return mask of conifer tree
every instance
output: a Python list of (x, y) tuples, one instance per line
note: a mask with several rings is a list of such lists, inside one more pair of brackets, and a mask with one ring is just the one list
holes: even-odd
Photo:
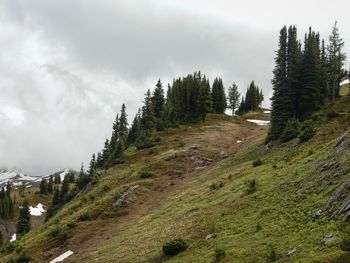
[(56, 174), (54, 179), (54, 183), (57, 184), (61, 184), (61, 178), (59, 174)]
[(300, 119), (305, 119), (313, 112), (319, 108), (320, 94), (320, 69), (321, 71), (320, 59), (319, 35), (314, 32), (310, 26), (309, 31), (306, 39), (301, 65), (301, 72), (300, 81), (301, 87), (299, 91), (298, 102), (297, 117)]
[(325, 42), (326, 41), (322, 40), (321, 52), (320, 71), (320, 104), (323, 105), (328, 105), (330, 96), (329, 83), (328, 65), (327, 52), (326, 54)]
[(227, 106), (226, 99), (225, 91), (222, 80), (221, 78), (215, 78), (212, 87), (212, 105), (213, 113), (222, 114), (225, 112)]
[(41, 181), (40, 186), (40, 194), (42, 194), (46, 195), (48, 192), (48, 186), (47, 181), (44, 177)]
[(89, 167), (88, 173), (90, 177), (93, 176), (93, 175), (95, 171), (96, 165), (96, 161), (95, 152), (92, 156)]
[(89, 183), (90, 181), (90, 177), (85, 173), (84, 169), (84, 165), (82, 163), (79, 175), (76, 181), (76, 184), (79, 190), (81, 190), (85, 188)]
[(163, 116), (164, 107), (165, 103), (164, 90), (162, 84), (160, 80), (158, 80), (152, 97), (152, 102), (154, 106), (154, 115), (156, 119), (156, 130), (159, 131), (160, 131), (164, 129)]
[(68, 194), (69, 190), (69, 178), (66, 176), (63, 181), (62, 184), (62, 186), (60, 192), (60, 198), (59, 198), (61, 203), (64, 203)]
[(124, 103), (122, 104), (121, 113), (119, 119), (119, 126), (117, 130), (118, 136), (117, 135), (117, 140), (121, 140), (119, 139), (123, 138), (125, 139), (128, 133), (128, 125), (127, 118), (126, 107)]
[(345, 53), (343, 52), (344, 44), (344, 40), (340, 37), (339, 30), (337, 26), (337, 20), (332, 29), (332, 33), (329, 37), (329, 44), (327, 48), (328, 53), (329, 65), (329, 84), (331, 92), (331, 98), (333, 102), (335, 102), (335, 98), (339, 96), (339, 85), (342, 73), (342, 68), (344, 64), (346, 57)]
[(281, 135), (284, 129), (288, 119), (290, 119), (294, 114), (285, 108), (285, 103), (289, 104), (291, 97), (290, 92), (288, 88), (287, 81), (287, 29), (285, 25), (280, 31), (279, 44), (279, 48), (276, 55), (275, 60), (275, 67), (273, 71), (273, 78), (272, 82), (273, 86), (273, 95), (271, 99), (272, 110), (271, 115), (271, 126), (268, 135), (268, 141), (278, 139)]
[(130, 130), (128, 134), (127, 141), (127, 145), (130, 145), (134, 143), (139, 135), (141, 130), (141, 116), (140, 109), (137, 114), (135, 116), (131, 126)]
[(53, 192), (53, 176), (51, 175), (49, 179), (47, 190), (49, 194), (52, 194)]
[(102, 161), (102, 156), (101, 152), (98, 152), (96, 160), (96, 168), (101, 168), (103, 164)]
[(211, 97), (210, 86), (209, 82), (206, 78), (205, 75), (201, 80), (198, 92), (198, 98), (196, 102), (197, 106), (198, 112), (200, 115), (202, 122), (204, 122), (206, 117), (207, 113), (211, 112), (212, 108), (212, 102)]
[(148, 136), (152, 134), (155, 128), (155, 124), (154, 107), (151, 95), (150, 90), (148, 90), (145, 96), (144, 102), (144, 106), (142, 108), (142, 112), (141, 123), (142, 131), (144, 132), (145, 136)]
[(232, 86), (229, 87), (228, 98), (228, 109), (229, 107), (232, 111), (232, 116), (236, 115), (235, 114), (235, 109), (239, 106), (240, 98), (240, 94), (238, 90), (238, 86), (233, 82)]
[(21, 208), (20, 208), (18, 221), (17, 222), (17, 228), (16, 233), (19, 235), (23, 235), (29, 232), (31, 228), (31, 218), (30, 211), (28, 203), (28, 201), (24, 201), (24, 202)]

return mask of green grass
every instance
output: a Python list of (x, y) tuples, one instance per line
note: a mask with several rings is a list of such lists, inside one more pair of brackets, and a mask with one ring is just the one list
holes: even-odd
[[(350, 106), (350, 99), (344, 96), (332, 107), (341, 114), (331, 119), (318, 119), (314, 121), (316, 135), (304, 144), (297, 139), (277, 146), (263, 155), (261, 150), (264, 146), (264, 136), (250, 142), (249, 146), (237, 152), (233, 157), (220, 161), (193, 175), (172, 181), (163, 171), (171, 169), (176, 170), (182, 168), (177, 166), (171, 167), (163, 159), (172, 152), (189, 146), (196, 142), (186, 140), (186, 138), (217, 127), (209, 124), (230, 122), (237, 124), (244, 122), (244, 117), (234, 118), (223, 116), (209, 115), (207, 124), (194, 124), (189, 127), (182, 126), (178, 129), (170, 129), (169, 134), (161, 134), (161, 141), (150, 154), (149, 149), (138, 151), (134, 148), (127, 149), (126, 155), (130, 162), (111, 168), (93, 188), (73, 200), (48, 222), (39, 229), (28, 234), (19, 242), (27, 248), (29, 255), (33, 255), (42, 260), (48, 253), (57, 251), (57, 245), (50, 235), (54, 229), (58, 228), (65, 232), (70, 240), (63, 250), (70, 250), (70, 245), (83, 236), (84, 230), (93, 235), (97, 235), (94, 231), (105, 224), (111, 227), (92, 246), (74, 256), (77, 262), (216, 262), (219, 252), (225, 251), (219, 262), (270, 262), (273, 256), (277, 262), (350, 262), (350, 254), (339, 249), (342, 233), (340, 226), (343, 218), (332, 220), (324, 213), (318, 219), (310, 220), (310, 216), (318, 210), (323, 208), (329, 197), (337, 186), (348, 180), (350, 163), (350, 148), (335, 149), (336, 140), (348, 127), (348, 123), (339, 109)], [(135, 202), (141, 210), (145, 207), (144, 211), (135, 211), (130, 207), (111, 210), (111, 205), (131, 186), (138, 184), (142, 190)], [(174, 257), (166, 257), (161, 250), (165, 243), (180, 237), (188, 242), (188, 248)], [(320, 169), (323, 164), (330, 161), (340, 162), (339, 176)], [(155, 171), (155, 178), (139, 179), (139, 171)], [(323, 239), (329, 233), (339, 238), (332, 244), (324, 246)], [(166, 186), (168, 181), (174, 182), (174, 186), (169, 186), (164, 190), (154, 190), (162, 181)], [(255, 179), (255, 189), (247, 194), (247, 190), (251, 181)], [(81, 214), (89, 214), (89, 221), (78, 221)], [(208, 154), (215, 150), (214, 145), (207, 145), (206, 150)], [(253, 167), (252, 162), (257, 159), (261, 160), (261, 165)], [(214, 233), (216, 237), (205, 239), (209, 233)], [(325, 116), (328, 109), (324, 109), (319, 114)], [(297, 252), (288, 255), (295, 247)], [(73, 221), (75, 227), (68, 227)]]

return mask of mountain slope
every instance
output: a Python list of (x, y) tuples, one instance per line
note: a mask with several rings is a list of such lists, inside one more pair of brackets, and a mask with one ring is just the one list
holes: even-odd
[[(269, 262), (275, 260), (279, 262), (350, 262), (349, 254), (338, 248), (345, 232), (343, 223), (346, 216), (348, 192), (350, 146), (350, 136), (346, 135), (340, 143), (338, 139), (349, 127), (347, 108), (350, 104), (350, 98), (342, 98), (333, 108), (341, 113), (338, 117), (327, 118), (326, 109), (315, 115), (313, 123), (316, 127), (316, 136), (306, 143), (299, 143), (298, 139), (268, 149), (263, 143), (268, 126), (259, 126), (243, 119), (212, 115), (205, 124), (196, 124), (175, 129), (161, 135), (161, 142), (155, 148), (138, 151), (132, 148), (127, 151), (127, 162), (107, 170), (97, 183), (68, 204), (43, 227), (26, 235), (21, 241), (35, 262), (47, 262), (70, 249), (75, 253), (63, 262), (214, 262), (216, 248), (224, 249), (226, 255), (221, 262)], [(163, 243), (178, 237), (186, 239), (189, 245), (187, 250), (172, 258), (164, 257), (161, 250)], [(268, 114), (252, 113), (244, 118), (255, 119), (267, 119)], [(151, 171), (155, 176), (140, 180), (138, 173), (143, 170)], [(58, 231), (66, 234), (63, 239), (51, 234)], [(260, 157), (262, 165), (254, 167), (253, 162)], [(250, 185), (254, 178), (256, 182), (256, 191)]]

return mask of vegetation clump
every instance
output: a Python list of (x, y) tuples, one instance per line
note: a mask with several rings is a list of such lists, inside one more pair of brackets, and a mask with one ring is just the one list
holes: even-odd
[(306, 124), (302, 129), (301, 133), (298, 136), (300, 142), (305, 142), (311, 139), (315, 136), (316, 132), (314, 128), (311, 124)]
[(253, 167), (261, 166), (263, 163), (261, 159), (259, 158), (253, 161)]
[(144, 170), (142, 172), (141, 170), (138, 174), (138, 176), (142, 179), (150, 178), (151, 177), (155, 175), (151, 172)]
[(222, 248), (219, 247), (215, 249), (215, 262), (219, 262), (223, 259), (224, 259), (226, 255), (226, 251)]
[(256, 192), (257, 188), (257, 184), (255, 179), (250, 179), (252, 180), (248, 180), (246, 183), (247, 188), (246, 190), (246, 194), (251, 194), (255, 192)]
[(184, 251), (188, 248), (188, 244), (187, 243), (184, 239), (180, 238), (177, 238), (165, 244), (162, 249), (165, 255), (172, 256), (179, 254), (179, 253)]
[(295, 118), (289, 119), (284, 130), (280, 138), (281, 142), (287, 142), (295, 138), (300, 134), (301, 128), (299, 121)]

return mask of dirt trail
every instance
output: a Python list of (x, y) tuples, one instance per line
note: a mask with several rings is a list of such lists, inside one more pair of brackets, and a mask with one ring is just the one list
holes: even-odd
[[(64, 261), (67, 262), (84, 262), (85, 255), (95, 252), (97, 243), (100, 248), (109, 242), (109, 238), (122, 233), (123, 229), (127, 228), (144, 216), (151, 213), (154, 209), (160, 206), (162, 202), (167, 199), (178, 186), (184, 183), (184, 178), (196, 176), (218, 162), (234, 154), (243, 149), (251, 142), (263, 136), (266, 132), (269, 126), (261, 126), (245, 121), (238, 123), (223, 120), (221, 121), (209, 122), (205, 126), (189, 128), (185, 131), (175, 133), (167, 136), (169, 142), (166, 146), (162, 146), (161, 153), (169, 152), (168, 158), (166, 158), (159, 163), (158, 168), (155, 168), (156, 177), (142, 181), (148, 183), (146, 187), (143, 185), (140, 192), (136, 195), (137, 201), (122, 209), (126, 211), (125, 215), (113, 218), (106, 218), (85, 222), (81, 222), (77, 231), (65, 246), (61, 249), (57, 255), (64, 252), (68, 249), (74, 251), (74, 255)], [(180, 136), (181, 140), (181, 147), (175, 150), (172, 142), (177, 141)], [(144, 162), (152, 162), (153, 156), (144, 158)], [(139, 160), (135, 159), (127, 161), (132, 163)], [(139, 183), (135, 182), (135, 186)]]

